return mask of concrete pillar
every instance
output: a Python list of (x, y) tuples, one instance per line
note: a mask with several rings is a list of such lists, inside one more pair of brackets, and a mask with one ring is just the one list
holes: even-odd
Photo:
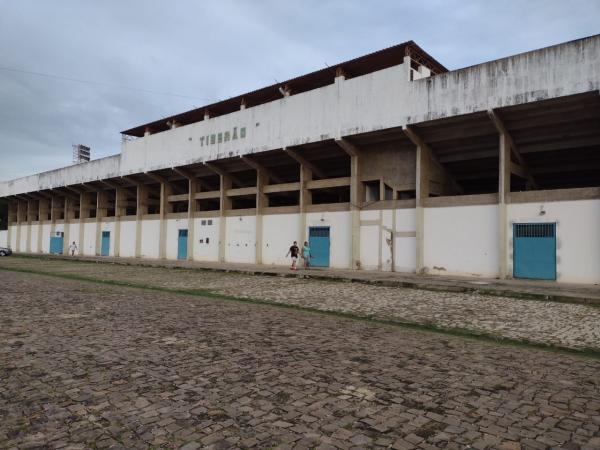
[(220, 174), (220, 208), (219, 231), (219, 262), (225, 262), (226, 231), (226, 211), (231, 209), (231, 199), (226, 195), (226, 191), (232, 187), (232, 183), (231, 178), (224, 174)]
[(308, 239), (307, 207), (312, 204), (312, 192), (306, 188), (308, 182), (313, 180), (313, 173), (306, 165), (302, 164), (300, 166), (300, 187), (299, 196), (300, 218), (300, 227), (302, 243), (309, 240)]
[(7, 232), (7, 246), (11, 247), (12, 237), (12, 229), (11, 225), (16, 221), (16, 211), (17, 205), (13, 200), (9, 200), (8, 203), (8, 215), (7, 219), (8, 223)]
[(56, 229), (56, 220), (57, 220), (59, 216), (59, 212), (58, 205), (59, 203), (57, 197), (54, 195), (52, 195), (50, 201), (50, 237), (54, 236)]
[(31, 254), (31, 229), (34, 218), (35, 209), (34, 204), (34, 200), (29, 199), (31, 200), (27, 200), (27, 208), (26, 219), (27, 223), (26, 244), (26, 252)]
[(164, 259), (166, 258), (167, 222), (167, 214), (171, 212), (172, 208), (170, 203), (168, 202), (168, 198), (172, 193), (172, 186), (167, 182), (161, 182), (160, 189), (160, 224), (159, 247), (159, 258)]
[(125, 188), (116, 188), (115, 193), (115, 226), (114, 249), (114, 256), (119, 258), (120, 254), (121, 230), (121, 217), (126, 215), (126, 208), (127, 194)]
[(96, 256), (101, 256), (102, 234), (102, 219), (107, 216), (108, 208), (108, 193), (105, 191), (97, 191), (96, 216), (96, 239), (95, 252)]
[(136, 234), (135, 257), (140, 259), (141, 255), (142, 229), (142, 221), (144, 215), (148, 214), (148, 190), (147, 186), (142, 184), (137, 184), (136, 207)]
[(508, 277), (508, 243), (507, 204), (510, 199), (511, 157), (511, 151), (509, 142), (505, 134), (500, 134), (499, 145), (499, 193), (498, 216), (499, 246), (499, 278), (503, 279)]
[(80, 194), (80, 203), (79, 226), (79, 240), (78, 247), (80, 256), (84, 254), (85, 236), (85, 220), (89, 218), (90, 214), (91, 198), (91, 193), (85, 192)]
[(22, 201), (21, 200), (17, 200), (17, 221), (16, 242), (16, 246), (15, 244), (16, 249), (15, 251), (19, 252), (23, 251), (23, 250), (20, 243), (21, 241), (20, 236), (21, 238), (21, 225), (23, 220), (24, 210), (24, 206)]
[(418, 145), (416, 157), (416, 273), (418, 274), (423, 272), (425, 268), (424, 263), (424, 202), (429, 196), (430, 164), (430, 160), (428, 152), (422, 145)]
[(264, 192), (264, 188), (268, 183), (270, 179), (263, 169), (256, 170), (257, 182), (256, 205), (256, 245), (255, 260), (256, 264), (263, 264), (263, 232), (264, 234), (263, 225), (263, 209), (268, 206), (268, 197)]
[(197, 191), (197, 182), (196, 178), (189, 178), (188, 181), (189, 188), (188, 190), (189, 194), (188, 205), (188, 229), (187, 252), (187, 259), (193, 262), (193, 253), (195, 234), (195, 215), (197, 208), (197, 202), (195, 198), (195, 195)]
[(360, 178), (360, 156), (356, 154), (350, 156), (351, 160), (351, 174), (350, 197), (351, 226), (352, 244), (352, 269), (360, 269), (360, 211), (364, 197), (364, 190), (362, 182)]
[(48, 215), (50, 207), (48, 199), (44, 199), (39, 201), (38, 210), (38, 223), (37, 250), (38, 253), (42, 253), (43, 237), (43, 223), (48, 220)]
[(70, 228), (69, 224), (72, 219), (74, 219), (74, 203), (72, 199), (65, 195), (64, 204), (64, 228), (63, 251), (63, 255), (68, 255), (68, 248), (70, 244)]

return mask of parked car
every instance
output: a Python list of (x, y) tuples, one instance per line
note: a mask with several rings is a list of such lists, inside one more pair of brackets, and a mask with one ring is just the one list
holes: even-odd
[(0, 257), (5, 256), (9, 256), (12, 254), (12, 250), (9, 248), (4, 247), (0, 247)]

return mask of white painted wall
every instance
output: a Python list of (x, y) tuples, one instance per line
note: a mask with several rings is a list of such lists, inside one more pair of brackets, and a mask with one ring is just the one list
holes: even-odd
[(141, 258), (149, 258), (158, 259), (159, 257), (160, 222), (158, 219), (151, 219), (147, 220), (142, 220)]
[(18, 248), (19, 252), (27, 252), (27, 237), (28, 233), (29, 225), (21, 225), (21, 230), (20, 239), (18, 244)]
[[(167, 225), (166, 246), (166, 258), (176, 260), (178, 255), (178, 235), (180, 229), (188, 229), (188, 218), (182, 218), (180, 219), (170, 219), (166, 220)], [(189, 230), (188, 235), (189, 237)]]
[(263, 264), (284, 265), (289, 265), (290, 259), (285, 256), (294, 240), (298, 242), (300, 248), (303, 244), (303, 234), (301, 231), (300, 214), (276, 214), (272, 215), (265, 215), (262, 217), (263, 233), (263, 241), (262, 256)]
[(468, 275), (494, 277), (499, 274), (498, 259), (498, 216), (497, 205), (479, 205), (475, 206), (464, 206), (425, 208), (424, 213), (424, 265), (428, 273)]
[[(115, 222), (101, 222), (101, 232), (106, 231), (110, 231), (110, 235), (109, 256), (114, 256), (115, 236)], [(98, 254), (101, 250), (99, 247), (98, 252)]]
[(410, 236), (402, 236), (401, 233), (408, 234), (414, 234), (416, 230), (416, 211), (413, 207), (412, 209), (400, 209), (396, 210), (396, 231), (397, 235), (395, 239), (394, 248), (394, 269), (399, 272), (416, 272), (416, 237)]
[(13, 251), (17, 251), (17, 226), (10, 226), (11, 230), (10, 239), (10, 246)]
[[(509, 246), (509, 273), (512, 273), (512, 224), (530, 222), (557, 222), (557, 281), (562, 282), (585, 283), (600, 283), (600, 200), (580, 200), (578, 201), (571, 201), (513, 204), (508, 204), (508, 230), (510, 239)], [(545, 215), (540, 215), (541, 210), (545, 211)]]
[(38, 245), (38, 237), (40, 226), (39, 224), (33, 224), (35, 225), (31, 225), (31, 234), (30, 249), (32, 253), (37, 253), (39, 252)]
[(8, 247), (8, 230), (1, 230), (0, 233), (0, 247)]
[(330, 266), (333, 268), (350, 268), (352, 257), (351, 244), (352, 240), (351, 231), (351, 212), (335, 212), (307, 213), (307, 226), (330, 226), (330, 246), (331, 250), (330, 255)]
[[(219, 254), (219, 217), (213, 217), (211, 218), (196, 218), (195, 221), (193, 253), (194, 260), (201, 261), (217, 262)], [(208, 243), (206, 242), (208, 238)]]
[(68, 238), (67, 247), (73, 242), (75, 242), (78, 248), (76, 255), (82, 254), (82, 250), (81, 247), (82, 245), (79, 234), (80, 234), (80, 227), (79, 222), (75, 223), (68, 223), (69, 229), (69, 234)]
[(44, 224), (42, 227), (42, 247), (41, 252), (46, 254), (49, 253), (50, 243), (50, 233), (51, 225), (49, 224)]
[(238, 217), (226, 217), (226, 228), (225, 259), (226, 262), (242, 263), (255, 263), (256, 247), (256, 216), (240, 216)]
[(79, 246), (81, 251), (83, 255), (90, 256), (96, 256), (96, 230), (97, 228), (96, 223), (91, 222), (89, 223), (84, 223), (84, 242)]
[(135, 257), (136, 243), (136, 221), (120, 221), (120, 241), (119, 256), (124, 257)]

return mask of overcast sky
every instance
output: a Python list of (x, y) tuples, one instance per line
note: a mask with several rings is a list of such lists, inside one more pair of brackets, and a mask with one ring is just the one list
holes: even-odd
[(69, 165), (73, 143), (90, 145), (93, 159), (120, 153), (120, 131), (173, 114), (268, 85), (411, 39), (451, 70), (582, 37), (600, 33), (600, 0), (507, 0), (501, 1), (435, 0), (431, 1), (297, 0), (218, 0), (162, 0), (0, 0), (0, 181)]

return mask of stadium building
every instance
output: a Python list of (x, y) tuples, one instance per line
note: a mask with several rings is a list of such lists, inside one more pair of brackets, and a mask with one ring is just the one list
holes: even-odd
[(338, 268), (493, 277), (513, 277), (588, 283), (600, 283), (600, 35), (450, 71), (411, 41), (252, 92), (123, 131), (121, 154), (1, 183), (0, 195), (6, 206), (5, 230), (0, 231), (0, 246), (9, 245), (17, 253), (66, 253), (69, 243), (75, 241), (82, 255), (284, 265), (291, 241), (310, 241), (315, 266)]

